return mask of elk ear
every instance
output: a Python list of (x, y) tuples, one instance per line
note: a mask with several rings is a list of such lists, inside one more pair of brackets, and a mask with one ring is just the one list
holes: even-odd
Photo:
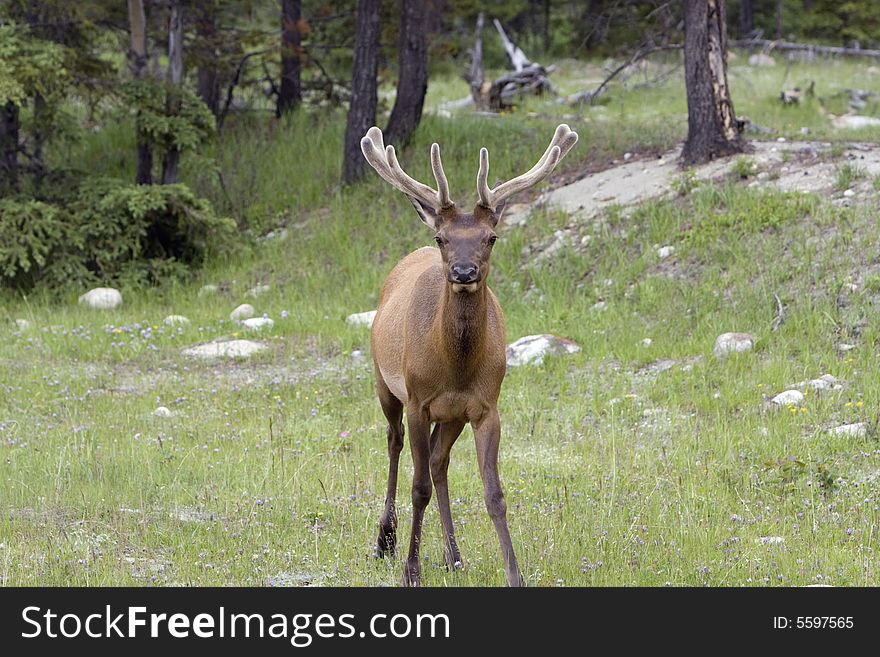
[(437, 230), (440, 223), (440, 217), (434, 209), (434, 208), (427, 205), (417, 198), (407, 195), (407, 197), (410, 201), (418, 214), (422, 222), (428, 226), (433, 230)]
[(503, 216), (507, 203), (506, 199), (500, 202), (496, 207), (493, 214), (494, 216), (494, 220), (493, 227), (495, 227), (501, 220)]

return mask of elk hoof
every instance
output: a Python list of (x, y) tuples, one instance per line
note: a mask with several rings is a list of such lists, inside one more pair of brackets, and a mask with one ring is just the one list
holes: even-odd
[(408, 587), (420, 587), (420, 565), (416, 559), (415, 563), (408, 561), (404, 567), (403, 576), (403, 586)]

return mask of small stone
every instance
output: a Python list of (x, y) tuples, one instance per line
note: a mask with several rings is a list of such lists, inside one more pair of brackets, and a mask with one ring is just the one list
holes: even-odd
[(855, 194), (854, 190), (850, 189), (848, 189), (843, 192), (843, 196), (849, 198), (854, 196)]
[(530, 335), (517, 340), (507, 346), (507, 366), (514, 367), (524, 365), (542, 365), (545, 355), (554, 355), (571, 354), (580, 351), (580, 346), (568, 339), (552, 335)]
[(230, 313), (230, 320), (245, 320), (253, 317), (255, 313), (255, 310), (253, 306), (249, 304), (241, 304)]
[(121, 305), (123, 300), (120, 292), (113, 288), (100, 287), (95, 288), (80, 296), (78, 300), (80, 304), (96, 310), (114, 309)]
[(186, 317), (182, 315), (170, 315), (163, 319), (163, 324), (170, 326), (177, 325), (181, 325), (185, 326), (191, 324), (190, 320)]
[(811, 129), (808, 127), (801, 127), (800, 130), (800, 134), (804, 135), (808, 135), (811, 133)]
[(156, 417), (164, 418), (168, 418), (173, 417), (174, 413), (168, 408), (164, 406), (159, 406), (154, 410), (152, 414)]
[(833, 120), (834, 126), (839, 129), (859, 129), (871, 127), (876, 127), (880, 126), (880, 118), (871, 116), (851, 115), (842, 115)]
[(270, 291), (271, 287), (268, 285), (257, 285), (246, 292), (244, 296), (255, 298), (261, 295)]
[(350, 355), (353, 360), (358, 361), (362, 361), (365, 357), (364, 352), (358, 349), (356, 349), (352, 351)]
[(15, 323), (18, 329), (23, 331), (28, 329), (31, 327), (31, 323), (25, 319), (15, 319)]
[(649, 347), (651, 346), (653, 342), (651, 338), (645, 338), (641, 340), (641, 345), (645, 347)]
[(203, 359), (232, 358), (247, 358), (267, 348), (266, 346), (260, 343), (247, 340), (228, 340), (226, 341), (215, 341), (202, 344), (187, 348), (182, 351), (184, 356)]
[(200, 289), (198, 293), (198, 297), (202, 297), (215, 294), (219, 291), (219, 286), (211, 284), (207, 284)]
[(260, 317), (256, 318), (245, 319), (242, 323), (246, 328), (253, 330), (259, 330), (265, 328), (272, 328), (274, 325), (274, 321), (267, 317)]
[(793, 389), (787, 390), (776, 395), (771, 401), (778, 406), (799, 405), (804, 401), (804, 396), (800, 391)]
[(839, 352), (844, 353), (856, 349), (856, 345), (845, 343), (838, 343), (836, 347)]
[(867, 435), (867, 424), (863, 422), (841, 425), (830, 430), (830, 433), (835, 436), (862, 438)]
[(675, 246), (663, 246), (658, 249), (657, 252), (658, 257), (662, 260), (674, 254), (675, 250)]
[(360, 326), (371, 327), (377, 311), (373, 310), (349, 315), (346, 319), (346, 322), (355, 326)]
[(759, 544), (772, 545), (776, 545), (783, 544), (785, 541), (784, 537), (778, 536), (766, 536), (755, 539), (755, 543)]
[(784, 143), (787, 141), (785, 137), (780, 137), (776, 139), (778, 143)]
[(624, 161), (627, 162), (632, 158), (632, 153), (628, 152), (625, 152), (623, 156)]
[(738, 353), (742, 353), (753, 349), (755, 341), (755, 337), (747, 333), (728, 332), (720, 335), (716, 338), (713, 348), (713, 352), (716, 357), (721, 359), (731, 354)]
[(607, 303), (604, 301), (598, 301), (589, 308), (590, 311), (597, 312), (605, 311), (607, 308)]

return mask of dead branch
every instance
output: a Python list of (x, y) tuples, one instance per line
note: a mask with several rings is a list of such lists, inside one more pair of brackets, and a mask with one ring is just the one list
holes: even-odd
[(797, 43), (780, 40), (750, 39), (746, 39), (733, 42), (734, 46), (742, 48), (761, 48), (765, 53), (773, 50), (784, 51), (810, 52), (815, 54), (865, 57), (872, 58), (880, 58), (880, 50), (870, 49), (839, 47)]
[(667, 45), (644, 47), (639, 49), (627, 60), (611, 71), (611, 72), (599, 85), (594, 91), (589, 91), (581, 92), (572, 96), (570, 103), (575, 104), (586, 103), (593, 104), (599, 97), (607, 85), (624, 70), (653, 53), (661, 51), (678, 50), (683, 48), (683, 44), (667, 44)]

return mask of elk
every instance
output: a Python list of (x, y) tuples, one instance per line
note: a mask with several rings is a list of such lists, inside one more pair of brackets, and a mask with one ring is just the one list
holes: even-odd
[(387, 492), (380, 520), (376, 556), (395, 553), (397, 518), (395, 505), (399, 460), (404, 438), (403, 413), (405, 409), (413, 463), (412, 499), (413, 513), (409, 550), (403, 573), (403, 585), (420, 585), (420, 536), (425, 509), (435, 488), (445, 539), (445, 561), (450, 569), (462, 568), (461, 554), (456, 543), (447, 482), (450, 451), (467, 422), (473, 429), (486, 507), (498, 535), (509, 586), (523, 585), (506, 518), (506, 507), (498, 472), (498, 457), (501, 432), (497, 403), (506, 369), (505, 325), (500, 305), (487, 284), (496, 228), (507, 198), (544, 180), (575, 144), (579, 136), (565, 124), (559, 125), (543, 156), (528, 172), (490, 189), (488, 185), (488, 150), (480, 149), (477, 182), (478, 202), (471, 213), (460, 212), (451, 198), (437, 143), (431, 145), (431, 163), (437, 190), (411, 178), (399, 165), (393, 145), (384, 146), (382, 130), (372, 126), (360, 143), (366, 160), (386, 182), (409, 198), (421, 220), (434, 231), (437, 248), (423, 247), (409, 254), (396, 265), (385, 280), (370, 335), (378, 398), (386, 419), (389, 462)]

